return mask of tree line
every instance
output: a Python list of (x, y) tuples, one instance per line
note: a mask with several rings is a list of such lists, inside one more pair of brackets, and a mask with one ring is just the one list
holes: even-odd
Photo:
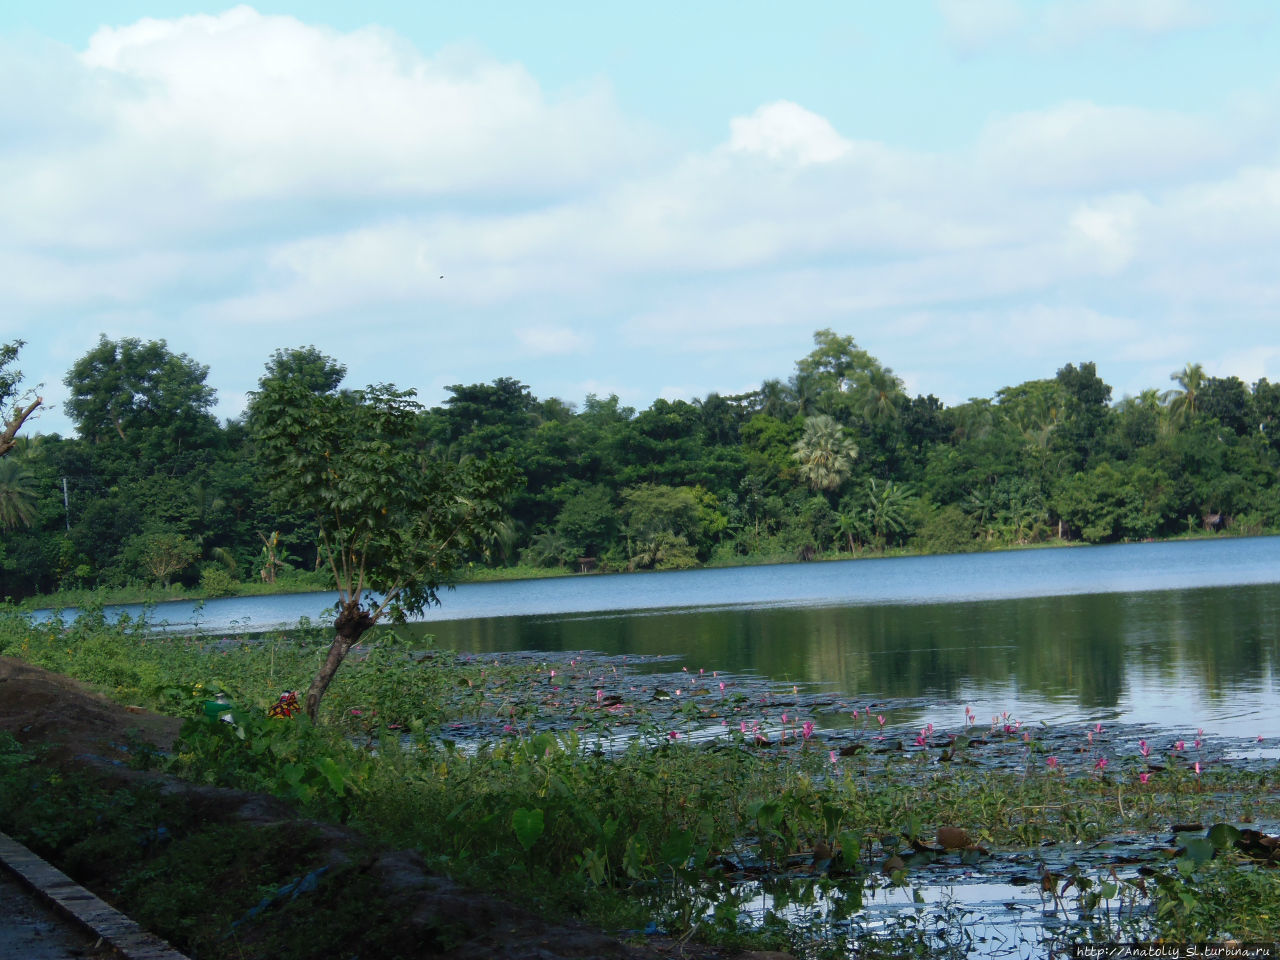
[(580, 406), (535, 395), (516, 378), (449, 387), (443, 404), (426, 410), (392, 387), (346, 390), (344, 366), (310, 346), (274, 351), (243, 417), (219, 423), (205, 366), (157, 341), (101, 338), (65, 376), (73, 437), (31, 432), (38, 397), (22, 388), (18, 342), (0, 348), (0, 512), (0, 598), (73, 588), (180, 583), (218, 595), (246, 582), (333, 585), (335, 575), (316, 515), (272, 496), (266, 452), (279, 425), (278, 389), (396, 405), (396, 444), (361, 446), (362, 468), (393, 482), (404, 450), (437, 472), (497, 461), (518, 465), (521, 479), (502, 487), (500, 510), (488, 510), (450, 566), (628, 570), (872, 553), (903, 547), (929, 552), (956, 552), (1056, 540), (1103, 542), (1144, 539), (1202, 530), (1260, 533), (1280, 529), (1280, 385), (1208, 376), (1198, 363), (1172, 373), (1169, 387), (1116, 401), (1091, 362), (1064, 365), (1052, 379), (1032, 380), (950, 408), (933, 396), (908, 396), (899, 377), (849, 337), (822, 329), (789, 375), (737, 396), (711, 394), (691, 402), (659, 399), (640, 412), (610, 397), (588, 396)]

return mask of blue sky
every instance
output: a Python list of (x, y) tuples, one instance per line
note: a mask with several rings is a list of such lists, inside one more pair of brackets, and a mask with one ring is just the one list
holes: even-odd
[(273, 349), (312, 343), (348, 364), (352, 384), (389, 380), (437, 404), (447, 384), (517, 376), (542, 397), (618, 393), (627, 403), (742, 391), (789, 372), (822, 326), (853, 336), (918, 391), (956, 403), (1090, 359), (1119, 395), (1169, 384), (1169, 373), (1194, 360), (1216, 375), (1280, 379), (1280, 9), (1263, 0), (940, 0), (936, 2), (555, 4), (320, 2), (223, 7), (171, 1), (18, 2), (0, 7), (0, 338), (24, 337), (23, 370), (53, 404), (36, 429), (67, 431), (61, 377), (99, 336), (160, 338), (208, 366), (222, 416), (235, 416)]

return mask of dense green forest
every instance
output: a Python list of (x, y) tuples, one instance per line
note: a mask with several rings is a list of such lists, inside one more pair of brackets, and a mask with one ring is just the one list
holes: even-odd
[[(453, 461), (507, 454), (524, 477), (471, 561), (477, 568), (658, 569), (908, 549), (945, 553), (1060, 540), (1095, 542), (1142, 539), (1206, 530), (1258, 533), (1280, 529), (1280, 385), (1207, 376), (1197, 363), (1171, 374), (1172, 387), (1114, 401), (1093, 363), (1065, 364), (1052, 379), (1032, 380), (950, 408), (931, 395), (908, 397), (893, 372), (847, 337), (823, 329), (787, 379), (774, 379), (743, 395), (655, 402), (639, 413), (613, 397), (588, 396), (580, 408), (557, 398), (539, 399), (517, 378), (450, 387), (443, 406), (418, 411), (416, 443), (424, 457)], [(255, 446), (254, 406), (239, 419), (218, 423), (206, 367), (159, 342), (102, 339), (68, 371), (66, 409), (76, 436), (40, 435), (27, 423), (0, 462), (0, 595), (15, 599), (61, 589), (180, 584), (218, 595), (246, 584), (326, 586), (310, 522), (270, 507)], [(262, 379), (297, 378), (317, 392), (334, 390), (346, 375), (340, 364), (307, 346), (268, 356)], [(19, 343), (0, 352), (0, 398), (9, 427), (32, 402), (16, 368)]]

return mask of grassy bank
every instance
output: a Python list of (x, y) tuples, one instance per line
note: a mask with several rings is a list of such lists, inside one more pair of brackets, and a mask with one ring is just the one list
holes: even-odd
[[(82, 678), (120, 700), (188, 718), (172, 755), (140, 758), (195, 782), (269, 792), (293, 804), (300, 815), (357, 826), (375, 845), (417, 848), (435, 868), (481, 889), (501, 891), (552, 916), (572, 916), (619, 931), (658, 926), (674, 935), (782, 946), (801, 955), (933, 955), (948, 948), (946, 918), (927, 912), (893, 932), (865, 921), (862, 907), (878, 891), (926, 882), (931, 870), (965, 862), (975, 869), (1002, 870), (1006, 851), (1035, 851), (1050, 878), (1035, 877), (1072, 922), (1054, 938), (1268, 939), (1280, 917), (1280, 883), (1236, 832), (1210, 826), (1276, 818), (1280, 774), (1274, 764), (1199, 770), (1185, 757), (1140, 758), (1118, 741), (1099, 754), (1048, 764), (1057, 747), (1017, 728), (920, 733), (915, 745), (886, 734), (868, 711), (856, 731), (837, 741), (813, 730), (811, 702), (777, 692), (759, 678), (636, 674), (626, 662), (601, 658), (465, 658), (401, 648), (390, 633), (345, 665), (328, 697), (323, 725), (266, 719), (266, 708), (283, 689), (304, 687), (323, 652), (323, 635), (293, 632), (231, 643), (140, 634), (92, 619), (35, 627), (11, 610), (0, 616), (0, 652)], [(46, 842), (70, 857), (84, 843), (128, 845), (109, 831), (72, 828), (54, 791), (50, 804), (0, 804), (0, 822)], [(202, 957), (239, 956), (214, 942), (233, 910), (206, 919), (194, 907), (151, 909), (162, 934), (200, 944)], [(1118, 838), (1150, 838), (1135, 848), (1144, 871), (1071, 857), (1077, 845)], [(144, 889), (143, 876), (176, 869), (167, 852), (132, 840), (121, 890)], [(1, 764), (13, 798), (61, 786), (24, 779), (36, 766), (12, 750)], [(214, 870), (222, 898), (261, 899), (258, 880)], [(143, 809), (151, 799), (115, 796), (95, 803)], [(208, 714), (203, 705), (221, 692), (234, 704)], [(1201, 824), (1173, 840), (1170, 824)]]

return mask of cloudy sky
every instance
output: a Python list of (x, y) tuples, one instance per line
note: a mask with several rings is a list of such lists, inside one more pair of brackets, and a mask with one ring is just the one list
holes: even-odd
[(1197, 360), (1212, 374), (1280, 378), (1280, 7), (1269, 0), (793, 0), (651, 0), (643, 4), (297, 0), (227, 8), (173, 0), (15, 0), (0, 6), (0, 340), (27, 339), (21, 367), (55, 405), (35, 427), (66, 432), (61, 377), (100, 335), (157, 339), (209, 366), (221, 416), (236, 416), (274, 348), (312, 344), (347, 363), (353, 385), (390, 380), (438, 404), (447, 384), (516, 376), (542, 397), (618, 393), (626, 403), (740, 392), (790, 373), (820, 327), (851, 335), (918, 391), (956, 403), (1090, 359), (1119, 396), (1169, 384), (1169, 372)]

